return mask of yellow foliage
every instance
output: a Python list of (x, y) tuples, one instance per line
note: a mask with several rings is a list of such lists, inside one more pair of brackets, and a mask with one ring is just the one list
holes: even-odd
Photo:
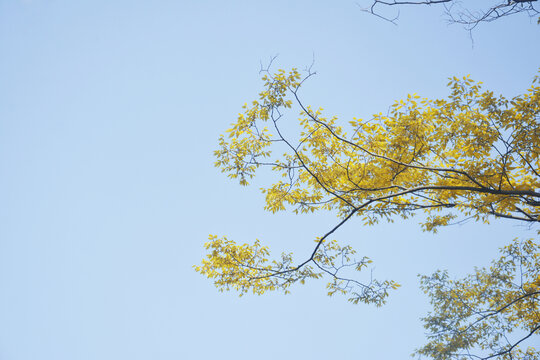
[[(291, 254), (283, 254), (281, 260), (270, 261), (268, 249), (257, 241), (252, 245), (239, 245), (226, 238), (211, 237), (206, 246), (210, 253), (197, 270), (212, 279), (220, 289), (235, 289), (243, 293), (250, 291), (260, 294), (268, 290), (288, 290), (290, 284), (325, 275), (330, 277), (328, 294), (342, 293), (350, 295), (349, 301), (383, 304), (389, 290), (398, 288), (395, 282), (372, 280), (366, 284), (341, 276), (343, 256), (360, 270), (369, 263), (366, 257), (359, 261), (345, 257), (354, 253), (350, 247), (335, 247), (325, 238), (354, 216), (360, 217), (363, 223), (371, 225), (382, 219), (392, 221), (396, 216), (407, 218), (419, 212), (426, 213), (423, 230), (436, 232), (438, 227), (448, 225), (459, 216), (487, 222), (493, 217), (501, 217), (532, 224), (540, 222), (540, 87), (536, 76), (531, 87), (522, 95), (509, 100), (485, 90), (468, 76), (450, 79), (448, 85), (450, 93), (446, 99), (431, 99), (412, 94), (394, 103), (387, 114), (377, 113), (369, 120), (355, 118), (340, 126), (337, 116), (326, 116), (323, 109), (305, 105), (300, 98), (300, 89), (312, 73), (303, 76), (295, 68), (288, 72), (281, 70), (263, 75), (264, 88), (258, 99), (244, 106), (236, 121), (219, 140), (219, 149), (215, 151), (216, 166), (243, 185), (247, 185), (259, 168), (266, 167), (276, 174), (277, 181), (261, 189), (265, 197), (265, 209), (274, 212), (290, 209), (297, 213), (309, 213), (321, 210), (334, 210), (340, 218), (339, 224), (317, 240), (312, 256), (297, 265), (293, 264)], [(295, 122), (286, 117), (294, 104), (300, 112)]]
[[(322, 108), (314, 109), (301, 103), (298, 92), (302, 83), (300, 74), (295, 68), (287, 74), (283, 69), (272, 75), (268, 74), (263, 77), (265, 89), (228, 130), (229, 138), (221, 137), (219, 141), (220, 149), (215, 152), (217, 166), (246, 186), (259, 167), (269, 166), (282, 180), (261, 190), (266, 194), (266, 209), (273, 212), (286, 210), (289, 205), (297, 212), (311, 212), (322, 209), (337, 210), (341, 217), (353, 211), (370, 224), (377, 222), (377, 218), (408, 217), (415, 211), (430, 213), (451, 210), (487, 223), (490, 216), (506, 217), (529, 222), (538, 222), (540, 194), (540, 126), (538, 120), (540, 109), (540, 85), (533, 84), (524, 95), (508, 100), (503, 97), (495, 97), (491, 91), (481, 91), (481, 83), (476, 83), (467, 76), (460, 79), (454, 76), (448, 84), (451, 92), (447, 99), (421, 99), (416, 93), (395, 103), (387, 115), (375, 114), (371, 120), (353, 119), (347, 128), (337, 125), (337, 117), (324, 117)], [(285, 109), (292, 107), (292, 100), (301, 108), (298, 136), (285, 137), (279, 125), (285, 120)], [(447, 225), (452, 215), (430, 217), (423, 229), (433, 231), (438, 226)], [(286, 153), (276, 157), (272, 151), (286, 149)]]

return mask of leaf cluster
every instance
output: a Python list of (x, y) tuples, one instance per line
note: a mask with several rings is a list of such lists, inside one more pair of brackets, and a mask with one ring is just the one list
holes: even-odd
[(532, 346), (522, 348), (522, 344), (540, 330), (540, 245), (532, 240), (522, 242), (515, 241), (501, 250), (502, 256), (488, 268), (476, 269), (475, 273), (459, 280), (450, 280), (447, 271), (439, 271), (430, 276), (421, 276), (421, 286), (425, 293), (429, 295), (434, 310), (422, 319), (428, 332), (428, 344), (417, 350), (415, 354), (441, 360), (460, 359), (527, 359), (531, 360), (540, 358), (540, 352)]
[(235, 289), (241, 296), (249, 291), (260, 296), (267, 291), (279, 290), (287, 294), (291, 285), (295, 283), (304, 284), (307, 279), (318, 279), (324, 276), (331, 278), (327, 285), (329, 297), (335, 294), (349, 295), (348, 300), (356, 304), (360, 302), (381, 306), (385, 301), (391, 289), (396, 289), (399, 285), (392, 281), (379, 281), (373, 278), (367, 285), (352, 279), (342, 277), (341, 273), (349, 269), (358, 272), (366, 268), (372, 262), (369, 258), (363, 257), (357, 261), (354, 257), (356, 251), (349, 246), (342, 247), (335, 241), (315, 240), (321, 244), (318, 251), (310, 261), (313, 265), (305, 263), (300, 266), (294, 265), (291, 253), (282, 253), (279, 260), (270, 260), (270, 253), (268, 248), (264, 246), (257, 240), (251, 245), (247, 244), (238, 245), (225, 237), (220, 238), (214, 235), (210, 235), (209, 240), (205, 245), (208, 253), (201, 265), (194, 267), (196, 271), (213, 280), (220, 291)]

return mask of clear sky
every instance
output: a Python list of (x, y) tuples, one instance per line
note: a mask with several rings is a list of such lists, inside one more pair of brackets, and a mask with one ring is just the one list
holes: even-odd
[(276, 68), (305, 67), (315, 58), (316, 77), (307, 84), (303, 99), (312, 106), (321, 106), (344, 121), (386, 110), (393, 101), (415, 91), (422, 96), (443, 97), (448, 76), (469, 74), (493, 90), (512, 97), (527, 89), (540, 64), (540, 25), (522, 15), (479, 26), (473, 33), (474, 45), (464, 29), (446, 24), (439, 8), (402, 10), (398, 27), (361, 12), (355, 1), (301, 0), (247, 1), (122, 1), (0, 0), (0, 360), (279, 359), (404, 359), (425, 340), (420, 318), (430, 309), (415, 276), (445, 267), (458, 276), (471, 271), (475, 265), (486, 265), (497, 253), (497, 248), (514, 238), (533, 235), (525, 229), (501, 220), (488, 226), (471, 223), (444, 229), (437, 235), (422, 233), (414, 221), (366, 228), (353, 219), (334, 236), (376, 261), (375, 275), (402, 283), (384, 308), (348, 304), (343, 297), (327, 298), (322, 281), (295, 288), (291, 295), (271, 294), (260, 297), (221, 293), (191, 268), (205, 255), (202, 246), (209, 233), (227, 236), (243, 243), (258, 238), (279, 250), (296, 250), (298, 260), (309, 253), (313, 239), (336, 224), (333, 214), (302, 216), (265, 214), (259, 189), (268, 179), (263, 178), (243, 189), (212, 166), (218, 137), (235, 118), (243, 103), (253, 100), (261, 88), (259, 66), (277, 53)]

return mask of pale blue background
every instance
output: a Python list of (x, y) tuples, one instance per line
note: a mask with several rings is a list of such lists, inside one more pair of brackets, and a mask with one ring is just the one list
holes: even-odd
[(415, 221), (367, 228), (353, 220), (335, 235), (375, 260), (377, 277), (394, 279), (404, 285), (383, 308), (350, 305), (342, 298), (327, 298), (322, 281), (293, 289), (293, 295), (270, 294), (262, 297), (218, 293), (211, 283), (191, 269), (204, 255), (202, 245), (209, 233), (224, 234), (244, 243), (257, 237), (277, 250), (295, 250), (299, 259), (309, 254), (313, 239), (334, 225), (335, 219), (330, 213), (304, 217), (289, 214), (271, 215), (262, 211), (263, 199), (257, 188), (266, 184), (264, 177), (243, 189), (212, 167), (217, 138), (235, 118), (243, 103), (254, 99), (260, 89), (259, 63), (279, 53), (275, 68), (310, 65), (314, 53), (318, 75), (306, 85), (304, 100), (346, 120), (385, 110), (394, 100), (413, 92), (432, 97), (445, 97), (447, 76), (470, 74), (493, 90), (513, 97), (528, 87), (540, 64), (540, 26), (522, 15), (480, 26), (473, 34), (475, 46), (462, 28), (445, 24), (440, 8), (403, 10), (398, 28), (362, 12), (354, 1), (120, 1), (0, 0), (0, 360), (158, 359), (404, 359), (425, 340), (419, 318), (428, 311), (427, 301), (418, 288), (417, 274), (447, 268), (459, 276), (471, 271), (474, 265), (486, 265), (497, 253), (497, 248), (513, 238), (532, 235), (527, 229), (501, 220), (490, 226), (471, 224), (445, 229), (436, 236), (421, 232)]

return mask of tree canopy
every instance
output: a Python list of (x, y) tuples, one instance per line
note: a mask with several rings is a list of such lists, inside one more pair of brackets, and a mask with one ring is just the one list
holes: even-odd
[[(355, 118), (341, 125), (336, 116), (327, 116), (322, 108), (307, 106), (301, 99), (300, 90), (314, 74), (309, 68), (303, 76), (297, 69), (272, 73), (266, 68), (263, 72), (264, 89), (257, 100), (244, 105), (244, 110), (219, 142), (219, 148), (215, 153), (217, 166), (242, 185), (247, 185), (260, 169), (267, 168), (278, 177), (276, 182), (261, 189), (266, 199), (265, 209), (271, 212), (290, 210), (298, 214), (325, 210), (337, 213), (340, 221), (326, 233), (317, 238), (310, 257), (295, 263), (290, 253), (271, 261), (269, 249), (257, 240), (254, 244), (238, 244), (228, 238), (211, 235), (205, 246), (209, 254), (195, 270), (212, 279), (219, 289), (260, 294), (273, 290), (288, 292), (291, 284), (326, 277), (329, 296), (338, 293), (347, 295), (350, 302), (383, 305), (390, 291), (400, 286), (391, 280), (358, 281), (350, 271), (363, 271), (371, 262), (368, 257), (356, 258), (353, 247), (341, 245), (329, 237), (347, 221), (359, 217), (365, 225), (373, 225), (382, 220), (392, 221), (397, 217), (407, 219), (422, 212), (422, 230), (436, 232), (439, 227), (468, 219), (486, 223), (495, 218), (508, 218), (531, 227), (540, 223), (540, 78), (536, 75), (531, 86), (522, 95), (509, 99), (487, 90), (468, 76), (450, 79), (448, 86), (450, 93), (445, 99), (431, 99), (412, 94), (394, 103), (386, 114), (378, 113), (368, 120)], [(417, 353), (439, 359), (486, 358), (497, 356), (508, 358), (519, 355), (519, 347), (506, 338), (511, 349), (506, 348), (501, 333), (509, 332), (517, 322), (530, 336), (539, 330), (538, 294), (538, 245), (532, 240), (522, 246), (517, 243), (503, 250), (506, 254), (489, 270), (479, 270), (470, 278), (452, 283), (444, 271), (422, 279), (422, 286), (434, 301), (435, 313), (425, 318), (427, 328), (432, 332), (429, 343)], [(458, 352), (475, 347), (496, 349), (485, 357)], [(295, 122), (288, 116), (294, 107), (300, 112)], [(534, 349), (523, 353), (533, 359)]]

